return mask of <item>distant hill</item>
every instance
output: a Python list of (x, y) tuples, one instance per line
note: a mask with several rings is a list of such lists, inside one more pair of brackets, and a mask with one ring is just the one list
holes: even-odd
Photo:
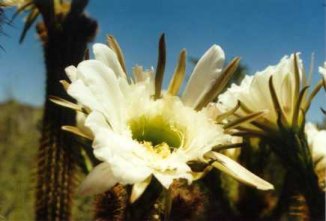
[(1, 155), (0, 165), (0, 220), (33, 220), (33, 174), (35, 171), (35, 155), (37, 151), (39, 136), (39, 127), (42, 116), (42, 108), (21, 104), (13, 100), (11, 100), (0, 104), (0, 157)]
[[(34, 220), (34, 191), (36, 168), (37, 161), (36, 156), (39, 143), (42, 114), (43, 110), (42, 107), (37, 107), (19, 103), (19, 102), (12, 100), (0, 103), (0, 193), (0, 221), (6, 220), (15, 221), (30, 221)], [(73, 210), (73, 216), (75, 220), (92, 220), (92, 197), (83, 197), (76, 195), (75, 198), (76, 199)], [(81, 176), (79, 180), (83, 179)]]
[(34, 133), (38, 133), (38, 129), (37, 129), (42, 117), (42, 108), (19, 103), (13, 100), (0, 103), (0, 142), (5, 142), (14, 137), (28, 134), (31, 135), (37, 135)]

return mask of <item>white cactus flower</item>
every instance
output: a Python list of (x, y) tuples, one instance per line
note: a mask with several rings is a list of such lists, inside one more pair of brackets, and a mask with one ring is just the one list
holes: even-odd
[(212, 151), (214, 147), (231, 143), (232, 137), (224, 132), (224, 129), (211, 118), (206, 109), (195, 110), (198, 105), (203, 103), (203, 99), (207, 99), (207, 92), (211, 93), (212, 88), (208, 87), (223, 75), (224, 53), (219, 46), (213, 45), (198, 62), (181, 97), (177, 96), (180, 87), (185, 73), (185, 50), (181, 53), (179, 63), (174, 76), (167, 91), (160, 89), (159, 71), (153, 77), (153, 69), (145, 72), (139, 66), (134, 69), (134, 79), (128, 78), (125, 70), (122, 53), (115, 40), (111, 38), (111, 48), (101, 44), (95, 44), (93, 48), (95, 59), (83, 61), (76, 67), (68, 67), (66, 71), (71, 83), (65, 82), (68, 94), (77, 100), (80, 105), (73, 108), (87, 110), (86, 118), (81, 123), (91, 131), (92, 135), (79, 128), (79, 133), (93, 140), (94, 156), (102, 162), (94, 168), (81, 185), (81, 192), (85, 194), (94, 194), (106, 191), (117, 183), (134, 185), (131, 200), (136, 200), (147, 187), (153, 176), (167, 189), (175, 179), (186, 179), (189, 183), (198, 178), (198, 173), (194, 173), (189, 165), (189, 162), (198, 161), (202, 163), (215, 162), (207, 166), (211, 168), (218, 168), (239, 180), (263, 190), (273, 189), (272, 185), (251, 173), (234, 161), (223, 155)]
[(299, 54), (291, 54), (293, 55), (283, 57), (277, 65), (268, 67), (264, 70), (257, 73), (251, 76), (246, 75), (240, 85), (233, 84), (227, 91), (219, 96), (217, 105), (219, 109), (226, 111), (230, 110), (238, 105), (237, 110), (233, 116), (236, 117), (253, 112), (255, 110), (265, 111), (267, 113), (256, 120), (241, 126), (239, 130), (248, 131), (254, 134), (267, 135), (278, 131), (280, 121), (283, 127), (294, 127), (302, 125), (304, 121), (305, 114), (308, 109), (313, 98), (322, 86), (322, 81), (319, 82), (308, 96), (308, 86), (305, 78), (302, 60), (300, 59)]

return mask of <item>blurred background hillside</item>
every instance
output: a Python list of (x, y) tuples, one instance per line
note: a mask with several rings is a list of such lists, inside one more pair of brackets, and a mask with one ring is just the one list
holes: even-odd
[(0, 157), (1, 155), (0, 168), (1, 173), (0, 180), (0, 220), (32, 220), (33, 203), (32, 199), (34, 195), (32, 190), (34, 185), (32, 181), (35, 170), (35, 162), (39, 136), (39, 125), (42, 115), (42, 109), (28, 105), (21, 104), (14, 100), (10, 100), (0, 104)]
[[(34, 197), (35, 194), (33, 190), (35, 185), (36, 159), (37, 148), (39, 144), (41, 120), (43, 111), (42, 108), (20, 103), (14, 100), (9, 100), (0, 104), (0, 166), (0, 220), (13, 220), (18, 221), (27, 220), (33, 220)], [(91, 205), (91, 201), (90, 197), (77, 197), (77, 203), (73, 211), (77, 220), (90, 220), (92, 216)]]

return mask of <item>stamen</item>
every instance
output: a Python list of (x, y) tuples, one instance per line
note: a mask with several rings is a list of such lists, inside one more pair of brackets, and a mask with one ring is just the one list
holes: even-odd
[(171, 150), (169, 146), (165, 143), (160, 143), (162, 144), (157, 145), (154, 147), (154, 151), (163, 158), (163, 159), (168, 157), (169, 155), (170, 157), (171, 151)]

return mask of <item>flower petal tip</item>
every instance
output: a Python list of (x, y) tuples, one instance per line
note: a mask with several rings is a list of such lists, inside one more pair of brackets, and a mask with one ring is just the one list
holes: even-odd
[(100, 43), (95, 43), (93, 46), (93, 52), (96, 53), (98, 51), (102, 51), (100, 50), (104, 48), (105, 50), (109, 47), (107, 45)]
[(207, 51), (206, 53), (208, 54), (212, 53), (213, 54), (217, 54), (214, 56), (222, 57), (223, 59), (225, 58), (225, 54), (223, 49), (221, 48), (222, 47), (216, 44), (213, 44)]
[(71, 65), (65, 68), (65, 72), (71, 82), (75, 81), (76, 79), (77, 81), (77, 68), (75, 66)]
[(274, 190), (274, 188), (275, 190), (274, 185), (271, 184), (267, 182), (263, 185), (257, 186), (256, 188), (260, 190), (265, 191)]

